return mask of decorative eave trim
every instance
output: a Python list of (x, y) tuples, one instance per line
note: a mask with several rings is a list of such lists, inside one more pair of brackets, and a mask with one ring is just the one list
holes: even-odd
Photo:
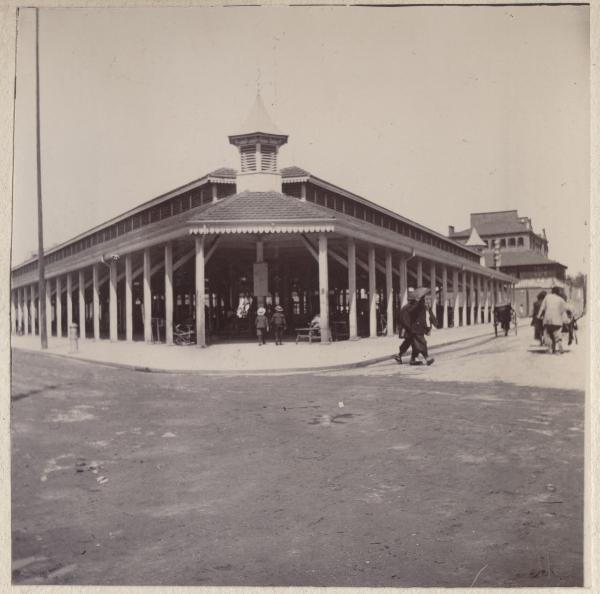
[(235, 185), (236, 183), (236, 178), (234, 177), (229, 178), (223, 177), (217, 177), (209, 176), (208, 178), (208, 182), (213, 183), (226, 184), (231, 185)]
[(227, 234), (258, 234), (307, 233), (323, 232), (330, 233), (335, 231), (334, 223), (318, 220), (296, 221), (287, 220), (283, 221), (221, 221), (199, 222), (190, 227), (189, 234), (194, 235)]
[(282, 182), (283, 184), (290, 183), (304, 183), (309, 181), (309, 176), (291, 177), (283, 177), (282, 175)]

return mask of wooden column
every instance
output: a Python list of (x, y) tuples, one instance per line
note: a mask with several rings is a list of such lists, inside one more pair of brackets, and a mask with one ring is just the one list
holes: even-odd
[(38, 309), (36, 305), (37, 293), (37, 285), (33, 284), (35, 285), (31, 285), (31, 291), (30, 289), (31, 297), (31, 334), (34, 335), (38, 334), (36, 327), (37, 313)]
[(448, 328), (448, 281), (447, 266), (443, 264), (442, 269), (442, 278), (441, 297), (443, 310), (442, 319), (442, 328)]
[(407, 256), (401, 253), (399, 264), (399, 278), (400, 296), (401, 294), (400, 303), (401, 307), (407, 304), (408, 300), (408, 279), (407, 260)]
[(348, 255), (348, 279), (349, 319), (349, 338), (354, 341), (358, 336), (357, 329), (357, 305), (356, 282), (356, 246), (354, 240), (350, 238), (348, 241), (347, 249)]
[(56, 282), (56, 293), (55, 297), (56, 315), (56, 337), (63, 337), (62, 330), (62, 286), (61, 277), (57, 275)]
[(386, 250), (385, 259), (386, 283), (387, 296), (386, 329), (387, 336), (392, 336), (394, 333), (394, 318), (393, 314), (394, 310), (393, 276), (392, 265), (392, 254), (390, 250)]
[(325, 343), (330, 341), (329, 315), (329, 294), (328, 271), (328, 252), (327, 237), (324, 233), (320, 233), (318, 241), (318, 256), (319, 278), (319, 295), (320, 313), (321, 335), (321, 342)]
[(436, 309), (436, 264), (432, 261), (430, 264), (430, 288), (432, 308), (435, 315)]
[(423, 285), (423, 263), (420, 257), (417, 261), (417, 287), (422, 287)]
[(28, 335), (30, 332), (30, 322), (29, 324), (30, 316), (29, 302), (30, 296), (30, 287), (26, 285), (23, 289), (24, 299), (24, 308), (23, 312), (24, 320), (24, 334)]
[(129, 253), (125, 255), (125, 321), (126, 341), (130, 342), (133, 341), (133, 290), (132, 267), (132, 255)]
[(482, 287), (482, 279), (480, 275), (477, 275), (477, 323), (482, 323), (482, 306), (483, 302)]
[(472, 272), (470, 276), (471, 280), (470, 286), (471, 302), (471, 324), (474, 325), (478, 323), (478, 317), (476, 314), (477, 310), (476, 306), (476, 302), (478, 299), (478, 295), (476, 295), (475, 284), (476, 286), (475, 279), (475, 274)]
[(369, 293), (368, 297), (369, 301), (369, 337), (377, 337), (377, 322), (376, 299), (376, 276), (375, 253), (375, 249), (373, 245), (369, 245), (368, 252), (368, 271)]
[(464, 270), (462, 273), (462, 294), (461, 298), (462, 312), (462, 325), (465, 326), (467, 325), (467, 310), (468, 306), (467, 295), (467, 274)]
[(95, 340), (100, 340), (100, 309), (99, 286), (99, 264), (94, 264), (92, 269), (93, 299), (93, 336)]
[(109, 334), (110, 340), (114, 342), (118, 340), (118, 335), (117, 314), (118, 310), (117, 303), (117, 260), (111, 260), (109, 270)]
[(15, 289), (11, 291), (11, 334), (17, 334), (18, 330), (18, 315), (17, 294), (17, 290)]
[(16, 296), (17, 302), (17, 323), (18, 333), (23, 333), (23, 311), (22, 298), (23, 292), (21, 287), (16, 290), (17, 298)]
[(452, 282), (453, 286), (453, 327), (459, 327), (460, 324), (459, 319), (460, 297), (459, 284), (459, 274), (457, 269), (454, 269), (452, 274), (453, 280)]
[(72, 293), (73, 289), (72, 284), (72, 276), (69, 271), (66, 276), (67, 284), (66, 293), (67, 291), (67, 336), (69, 336), (70, 328), (73, 323), (73, 310)]
[(195, 284), (196, 306), (196, 328), (197, 346), (206, 347), (205, 316), (205, 252), (204, 247), (205, 236), (196, 236), (195, 241)]
[(79, 334), (79, 339), (86, 340), (86, 320), (85, 297), (85, 277), (84, 270), (78, 270), (78, 290)]
[(484, 323), (489, 323), (490, 319), (489, 313), (490, 309), (490, 279), (486, 277), (484, 281), (485, 291), (484, 317)]
[(45, 293), (46, 305), (46, 331), (47, 337), (52, 337), (52, 317), (51, 294), (51, 283), (50, 279), (46, 279), (46, 289)]
[(152, 343), (152, 304), (151, 281), (151, 265), (150, 248), (145, 248), (143, 254), (143, 308), (144, 314), (144, 339), (146, 343)]
[(172, 242), (168, 241), (165, 246), (164, 256), (165, 260), (165, 278), (164, 282), (165, 302), (165, 327), (166, 345), (173, 345), (173, 316), (174, 312), (173, 291), (173, 249)]

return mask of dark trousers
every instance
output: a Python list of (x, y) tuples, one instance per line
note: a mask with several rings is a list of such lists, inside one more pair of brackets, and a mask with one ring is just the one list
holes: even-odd
[(257, 331), (258, 343), (261, 344), (265, 344), (266, 342), (266, 329), (258, 328)]
[(275, 338), (276, 343), (279, 344), (282, 342), (283, 328), (282, 326), (274, 326), (274, 330)]
[(412, 353), (412, 358), (414, 359), (420, 354), (427, 358), (428, 356), (428, 349), (426, 340), (424, 335), (414, 335), (412, 343), (413, 348)]
[[(400, 344), (399, 349), (399, 356), (402, 357), (408, 350), (412, 346), (413, 342), (413, 335), (408, 332), (405, 331), (404, 335), (404, 339), (402, 343)], [(413, 352), (413, 359), (414, 357), (415, 356)]]

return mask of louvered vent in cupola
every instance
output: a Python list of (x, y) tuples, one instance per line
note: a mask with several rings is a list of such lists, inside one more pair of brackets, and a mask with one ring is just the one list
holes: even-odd
[(257, 170), (255, 146), (245, 146), (241, 147), (241, 170), (243, 173), (250, 172), (256, 172)]
[(262, 145), (261, 148), (261, 170), (264, 172), (268, 172), (275, 173), (277, 170), (277, 157), (276, 148), (273, 146), (266, 146)]

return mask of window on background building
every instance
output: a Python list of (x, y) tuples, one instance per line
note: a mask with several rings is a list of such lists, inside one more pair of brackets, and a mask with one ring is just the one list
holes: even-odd
[(524, 246), (524, 239), (523, 237), (519, 237), (517, 241), (517, 245), (520, 247)]
[(500, 240), (500, 247), (506, 247), (506, 238), (505, 240), (504, 238)]
[(516, 243), (516, 242), (514, 237), (512, 237), (508, 239), (508, 246), (511, 247), (515, 247)]

